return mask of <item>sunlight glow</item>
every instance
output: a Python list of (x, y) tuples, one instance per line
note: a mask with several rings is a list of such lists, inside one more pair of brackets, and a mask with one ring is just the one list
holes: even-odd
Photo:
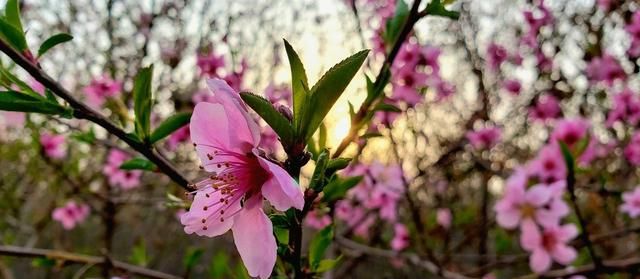
[(350, 119), (347, 117), (337, 120), (335, 123), (332, 130), (332, 137), (329, 141), (337, 143), (339, 142), (348, 134), (350, 127)]

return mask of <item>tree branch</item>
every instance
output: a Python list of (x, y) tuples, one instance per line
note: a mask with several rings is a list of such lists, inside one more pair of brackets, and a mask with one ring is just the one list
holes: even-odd
[[(22, 247), (12, 246), (0, 246), (0, 255), (31, 258), (44, 258), (58, 260), (64, 262), (97, 265), (102, 265), (106, 264), (104, 257), (93, 256), (71, 253), (63, 251)], [(110, 262), (113, 266), (114, 269), (149, 278), (168, 279), (176, 279), (180, 277), (142, 267), (118, 261), (112, 260)]]
[(4, 41), (0, 38), (0, 51), (4, 53), (17, 64), (25, 70), (36, 80), (52, 92), (66, 101), (74, 110), (74, 116), (80, 119), (86, 119), (100, 126), (123, 141), (133, 149), (137, 151), (143, 155), (157, 166), (159, 170), (168, 176), (175, 182), (186, 190), (192, 190), (187, 179), (183, 176), (151, 146), (145, 144), (132, 138), (124, 131), (98, 112), (74, 98), (69, 91), (64, 88), (45, 73), (36, 65), (31, 62), (16, 50), (12, 48)]

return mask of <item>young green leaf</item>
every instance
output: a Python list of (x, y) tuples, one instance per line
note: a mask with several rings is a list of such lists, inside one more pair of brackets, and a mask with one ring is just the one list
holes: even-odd
[(284, 40), (285, 47), (291, 70), (293, 101), (293, 126), (298, 133), (300, 130), (302, 111), (307, 105), (309, 100), (308, 92), (308, 82), (305, 69), (298, 55), (288, 41)]
[(347, 167), (351, 161), (353, 159), (349, 158), (334, 158), (336, 159), (331, 159), (327, 164), (325, 172), (327, 176), (330, 176), (337, 171), (341, 170)]
[(316, 166), (313, 173), (311, 180), (308, 187), (319, 193), (325, 185), (325, 172), (327, 164), (329, 157), (329, 151), (325, 148), (318, 156), (316, 162)]
[(380, 103), (375, 106), (374, 111), (396, 112), (398, 113), (403, 111), (401, 109), (394, 105), (386, 103)]
[(323, 149), (326, 147), (327, 141), (327, 129), (325, 124), (323, 123), (322, 122), (319, 128), (318, 139), (318, 147), (319, 149)]
[(137, 265), (142, 266), (146, 266), (149, 261), (146, 246), (143, 240), (141, 242), (133, 247), (132, 253), (130, 257), (131, 258), (131, 262)]
[(333, 239), (333, 226), (328, 226), (318, 232), (311, 241), (309, 245), (309, 266), (313, 269), (311, 270), (316, 270), (324, 256), (325, 253), (330, 244)]
[(0, 17), (0, 39), (5, 41), (14, 48), (22, 52), (28, 49), (25, 37), (23, 32), (18, 29), (10, 23), (4, 18)]
[(38, 97), (23, 93), (12, 91), (8, 91), (4, 92), (0, 92), (0, 110), (10, 111), (29, 112), (53, 115), (59, 115), (66, 118), (70, 118), (73, 114), (73, 110), (59, 105), (39, 96)]
[(338, 258), (334, 259), (325, 259), (321, 260), (318, 266), (314, 271), (317, 273), (322, 273), (328, 271), (332, 269), (341, 261), (342, 257), (342, 255), (341, 254)]
[(273, 214), (269, 216), (269, 217), (274, 227), (275, 226), (276, 227), (288, 229), (291, 225), (287, 216), (282, 214)]
[(204, 252), (204, 250), (199, 248), (189, 248), (186, 253), (183, 260), (183, 264), (186, 270), (191, 270), (195, 267), (198, 262), (202, 257)]
[(269, 101), (259, 96), (246, 92), (241, 92), (240, 95), (247, 105), (253, 109), (274, 131), (280, 138), (284, 146), (285, 145), (292, 143), (293, 137), (293, 130), (289, 121), (281, 114), (277, 111)]
[(153, 171), (156, 167), (152, 162), (142, 158), (133, 158), (121, 164), (119, 168), (123, 170), (142, 170)]
[(9, 69), (7, 69), (1, 65), (0, 66), (0, 78), (5, 79), (7, 83), (5, 87), (11, 87), (11, 85), (14, 85), (18, 87), (22, 93), (28, 94), (33, 96), (36, 97), (41, 97), (41, 95), (33, 90), (28, 84), (24, 82), (19, 78), (14, 75)]
[(70, 35), (65, 33), (60, 33), (50, 37), (41, 44), (40, 47), (38, 51), (38, 57), (42, 56), (44, 54), (49, 50), (59, 44), (67, 42), (72, 40), (73, 36)]
[(152, 144), (166, 137), (180, 128), (189, 123), (191, 116), (191, 112), (183, 112), (172, 115), (164, 121), (154, 130), (149, 139), (150, 143)]
[(21, 23), (19, 1), (17, 0), (8, 0), (5, 7), (5, 17), (8, 23), (9, 23), (22, 33), (24, 33), (24, 30)]
[(349, 177), (345, 179), (340, 178), (336, 175), (335, 179), (330, 182), (324, 187), (323, 192), (324, 193), (323, 198), (324, 201), (329, 202), (337, 200), (344, 197), (349, 189), (350, 189), (357, 185), (361, 181), (363, 177), (359, 176)]
[(385, 31), (383, 35), (383, 39), (387, 45), (394, 44), (400, 34), (401, 30), (407, 19), (409, 14), (409, 8), (407, 4), (404, 0), (396, 0), (396, 4), (395, 9), (394, 16), (387, 21)]
[(428, 15), (440, 16), (449, 18), (457, 20), (459, 17), (459, 13), (454, 11), (450, 11), (445, 8), (443, 3), (439, 0), (433, 0), (426, 6), (426, 11)]
[(153, 66), (152, 66), (141, 69), (135, 77), (133, 90), (135, 121), (135, 131), (139, 138), (143, 139), (144, 142), (148, 142), (150, 130), (150, 117), (152, 101), (152, 97), (151, 86), (153, 74)]
[(310, 106), (304, 109), (313, 111), (304, 115), (306, 119), (302, 119), (301, 130), (303, 133), (305, 141), (311, 137), (334, 104), (344, 91), (352, 79), (358, 71), (368, 55), (369, 50), (363, 50), (351, 56), (329, 69), (313, 87), (310, 92), (311, 96)]

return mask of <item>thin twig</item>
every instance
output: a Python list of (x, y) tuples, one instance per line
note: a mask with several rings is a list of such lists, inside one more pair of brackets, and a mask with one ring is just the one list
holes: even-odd
[(36, 80), (52, 92), (66, 101), (74, 110), (74, 116), (80, 119), (86, 119), (100, 126), (123, 141), (135, 150), (139, 152), (156, 165), (160, 171), (164, 173), (180, 186), (187, 190), (191, 190), (188, 180), (179, 173), (168, 161), (161, 157), (153, 147), (134, 139), (124, 131), (98, 112), (79, 101), (68, 91), (44, 72), (36, 65), (31, 62), (16, 50), (10, 47), (4, 40), (0, 39), (0, 50), (30, 74)]
[[(38, 258), (44, 258), (58, 260), (63, 262), (74, 263), (98, 265), (105, 265), (104, 257), (93, 256), (71, 253), (63, 251), (55, 250), (9, 246), (0, 246), (0, 255), (19, 257)], [(169, 279), (176, 279), (181, 277), (154, 270), (118, 261), (112, 260), (111, 263), (114, 269), (132, 274), (150, 278)]]

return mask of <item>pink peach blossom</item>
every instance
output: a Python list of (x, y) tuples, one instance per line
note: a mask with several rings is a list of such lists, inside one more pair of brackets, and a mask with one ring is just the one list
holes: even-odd
[(196, 64), (199, 69), (201, 75), (207, 77), (219, 77), (219, 70), (225, 66), (225, 61), (223, 55), (217, 55), (212, 51), (208, 53), (197, 53), (197, 59)]
[(230, 230), (233, 232), (234, 241), (246, 268), (250, 276), (264, 278), (270, 277), (276, 261), (276, 243), (271, 222), (262, 207), (263, 196), (278, 210), (283, 211), (292, 207), (302, 209), (304, 202), (302, 191), (295, 181), (280, 165), (261, 157), (258, 147), (260, 140), (260, 132), (258, 126), (250, 116), (246, 106), (238, 94), (221, 79), (209, 79), (208, 84), (214, 96), (214, 103), (202, 102), (196, 105), (190, 122), (191, 138), (205, 170), (212, 173), (211, 176), (193, 185), (196, 189), (194, 199), (189, 211), (180, 219), (186, 233), (212, 237), (221, 235)]
[(545, 146), (539, 151), (535, 159), (529, 162), (528, 166), (529, 173), (538, 178), (542, 183), (552, 183), (561, 180), (565, 180), (567, 171), (566, 167), (560, 147), (558, 143), (554, 142)]
[(60, 222), (65, 230), (71, 230), (77, 225), (81, 223), (88, 217), (90, 210), (89, 206), (85, 204), (79, 204), (73, 201), (68, 201), (63, 207), (59, 207), (53, 210), (52, 214), (52, 218), (57, 221)]
[(64, 135), (58, 135), (47, 132), (43, 132), (40, 136), (40, 143), (42, 147), (44, 154), (49, 157), (53, 159), (61, 159), (66, 156), (65, 137)]
[(516, 79), (508, 79), (504, 81), (502, 85), (505, 90), (512, 95), (519, 95), (522, 87), (520, 81)]
[(627, 213), (631, 218), (635, 218), (640, 216), (640, 187), (636, 187), (633, 191), (630, 191), (623, 193), (622, 198), (624, 202), (620, 207), (620, 211)]
[(593, 83), (603, 82), (610, 87), (616, 80), (626, 80), (626, 74), (624, 70), (616, 58), (606, 53), (605, 53), (600, 57), (594, 57), (589, 63), (586, 69), (586, 75), (590, 82)]
[(554, 119), (560, 115), (561, 111), (558, 99), (551, 95), (541, 95), (537, 100), (534, 106), (529, 109), (529, 118), (535, 121), (544, 121), (548, 119)]
[(633, 165), (636, 166), (640, 166), (640, 132), (636, 132), (631, 138), (624, 150), (624, 155), (627, 160)]
[(85, 94), (86, 100), (89, 105), (95, 108), (101, 107), (108, 98), (115, 97), (121, 93), (122, 89), (122, 83), (118, 81), (112, 79), (106, 75), (102, 75), (104, 76), (93, 79), (90, 84), (83, 89), (83, 91)]
[(394, 225), (394, 236), (391, 242), (391, 246), (392, 250), (396, 251), (400, 251), (405, 249), (409, 246), (410, 242), (410, 237), (409, 232), (405, 225), (401, 224), (402, 223), (398, 223)]
[(621, 121), (625, 124), (631, 125), (633, 126), (637, 125), (640, 120), (640, 98), (637, 93), (632, 90), (627, 88), (616, 94), (612, 98), (612, 107), (608, 115), (606, 123), (610, 128), (616, 121)]
[(439, 225), (446, 229), (448, 229), (451, 225), (452, 221), (452, 217), (451, 210), (448, 208), (438, 208), (436, 214), (436, 220)]
[(312, 228), (320, 230), (326, 227), (332, 223), (331, 218), (328, 214), (321, 212), (318, 210), (312, 210), (306, 217), (304, 221), (306, 225)]
[(560, 142), (564, 142), (568, 147), (574, 147), (579, 141), (584, 139), (587, 135), (590, 124), (585, 119), (579, 118), (573, 119), (563, 119), (557, 122), (551, 136), (552, 140)]
[(577, 254), (576, 250), (567, 243), (577, 236), (578, 232), (576, 226), (572, 224), (560, 225), (552, 225), (544, 227), (540, 230), (534, 223), (528, 223), (522, 227), (521, 245), (526, 251), (530, 252), (529, 264), (532, 270), (537, 273), (542, 273), (549, 270), (553, 261), (563, 265), (568, 265), (576, 258)]
[(190, 137), (190, 130), (188, 125), (186, 125), (173, 132), (167, 139), (166, 145), (168, 150), (175, 150), (178, 146), (179, 144), (187, 141)]
[(496, 145), (500, 141), (501, 135), (501, 129), (497, 127), (484, 127), (486, 128), (475, 129), (477, 130), (467, 132), (466, 135), (467, 139), (476, 150), (489, 149)]
[(503, 62), (507, 60), (508, 56), (508, 52), (503, 46), (498, 44), (494, 42), (492, 42), (488, 45), (487, 50), (486, 59), (488, 66), (490, 70), (498, 70)]
[(107, 177), (108, 181), (111, 186), (116, 186), (126, 190), (132, 189), (138, 187), (140, 183), (140, 179), (142, 172), (138, 170), (133, 170), (129, 171), (120, 169), (120, 167), (123, 163), (131, 158), (128, 154), (123, 151), (116, 149), (111, 149), (108, 154), (105, 166), (103, 168), (103, 174)]

